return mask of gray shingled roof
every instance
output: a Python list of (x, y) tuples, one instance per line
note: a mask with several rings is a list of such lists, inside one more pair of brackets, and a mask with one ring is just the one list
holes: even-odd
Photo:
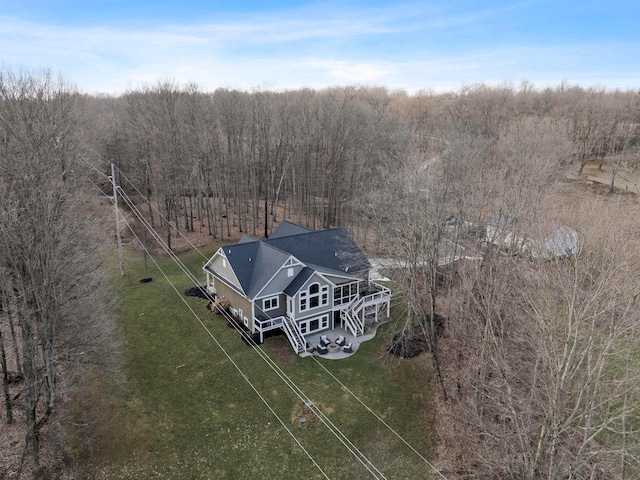
[[(317, 269), (323, 269), (349, 273), (356, 273), (370, 268), (370, 264), (362, 252), (344, 228), (339, 228), (321, 231), (313, 231), (288, 222), (283, 222), (271, 238), (264, 240), (256, 240), (246, 236), (237, 244), (222, 248), (247, 297), (253, 299), (291, 255), (304, 263)], [(314, 272), (313, 268), (305, 268), (285, 290), (297, 290)]]
[(287, 287), (284, 291), (284, 293), (290, 296), (294, 296), (298, 291), (310, 277), (314, 274), (314, 270), (310, 268), (305, 267), (294, 279)]
[(370, 263), (344, 227), (320, 231), (312, 231), (284, 237), (268, 238), (264, 242), (290, 254), (306, 264), (314, 264), (349, 273), (361, 272), (370, 268)]
[(289, 255), (258, 241), (240, 243), (235, 245), (224, 247), (224, 252), (244, 291), (248, 298), (253, 298), (265, 284), (278, 270), (289, 257)]
[(305, 233), (313, 232), (313, 230), (296, 224), (288, 221), (284, 220), (279, 225), (272, 233), (270, 237), (271, 239), (290, 236)]

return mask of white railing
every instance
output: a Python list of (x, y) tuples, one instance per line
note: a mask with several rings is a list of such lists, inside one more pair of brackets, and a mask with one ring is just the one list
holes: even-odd
[(254, 317), (254, 323), (258, 331), (265, 332), (277, 328), (281, 326), (284, 320), (284, 316), (280, 316), (271, 318), (261, 319)]
[(380, 290), (370, 294), (356, 298), (348, 305), (348, 308), (354, 316), (358, 317), (363, 308), (367, 306), (383, 303), (390, 300), (390, 290), (386, 287), (371, 282), (371, 285), (373, 285)]
[(369, 284), (378, 290), (373, 293), (355, 298), (347, 305), (347, 309), (341, 310), (341, 318), (350, 332), (355, 336), (363, 335), (364, 331), (364, 315), (361, 315), (362, 310), (368, 306), (381, 304), (390, 301), (390, 290), (386, 287), (372, 282)]
[(284, 318), (281, 326), (286, 335), (295, 351), (299, 353), (306, 350), (306, 343), (304, 338), (298, 328), (296, 323), (290, 319)]
[(364, 322), (360, 321), (359, 317), (355, 317), (347, 310), (340, 310), (341, 318), (345, 323), (345, 325), (354, 337), (356, 337), (364, 333)]

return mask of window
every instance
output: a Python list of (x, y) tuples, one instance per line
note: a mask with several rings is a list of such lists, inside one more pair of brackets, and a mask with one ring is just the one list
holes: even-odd
[(357, 295), (358, 291), (358, 287), (357, 283), (350, 283), (337, 286), (334, 289), (333, 295), (334, 301), (334, 305), (339, 305), (343, 304), (348, 303)]
[(329, 326), (329, 315), (323, 315), (323, 316), (316, 318), (300, 321), (299, 326), (300, 332), (304, 335), (318, 331), (327, 329)]
[(307, 293), (306, 291), (300, 293), (300, 310), (303, 311), (307, 309), (308, 308), (307, 297)]
[(292, 268), (288, 268), (287, 272), (287, 276), (289, 277), (293, 277), (294, 275), (294, 269)]
[(263, 309), (264, 311), (276, 309), (279, 307), (279, 299), (278, 295), (273, 297), (267, 298), (263, 300)]
[(309, 286), (307, 290), (300, 292), (299, 296), (300, 300), (300, 310), (302, 311), (320, 306), (328, 305), (328, 295), (329, 287), (326, 285), (322, 286), (318, 283), (314, 283)]

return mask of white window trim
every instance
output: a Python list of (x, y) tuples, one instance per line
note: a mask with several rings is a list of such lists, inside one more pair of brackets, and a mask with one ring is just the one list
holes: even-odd
[[(329, 285), (323, 285), (318, 282), (312, 282), (307, 288), (299, 293), (298, 304), (299, 311), (301, 312), (329, 305), (330, 301), (329, 296)], [(314, 285), (318, 285), (318, 292), (311, 295), (309, 292), (310, 288)], [(311, 299), (317, 297), (318, 299), (318, 305), (311, 307)], [(303, 300), (306, 300), (306, 305), (303, 309)], [(325, 300), (323, 303), (323, 298)]]
[[(346, 304), (350, 302), (358, 296), (359, 290), (358, 286), (358, 282), (352, 282), (344, 284), (340, 284), (334, 287), (333, 297), (334, 299), (334, 306)], [(344, 294), (344, 290), (348, 288), (349, 292), (347, 295)]]
[[(303, 335), (312, 334), (324, 330), (328, 329), (330, 323), (329, 314), (325, 314), (320, 316), (310, 318), (300, 321), (298, 325), (300, 329), (303, 333)], [(310, 330), (311, 322), (316, 320), (318, 321), (318, 328), (314, 330)]]
[[(279, 296), (271, 296), (273, 297), (268, 297), (263, 299), (262, 302), (263, 307), (263, 311), (267, 311), (274, 310), (279, 308)], [(272, 306), (268, 307), (266, 306), (268, 302)], [(273, 304), (275, 301), (275, 305)]]

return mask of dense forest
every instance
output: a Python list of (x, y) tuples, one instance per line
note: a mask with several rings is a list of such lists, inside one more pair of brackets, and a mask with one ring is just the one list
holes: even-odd
[[(39, 452), (43, 434), (53, 436), (63, 450), (65, 441), (49, 425), (62, 415), (90, 369), (117, 366), (118, 350), (100, 255), (110, 244), (97, 203), (113, 162), (122, 189), (146, 211), (151, 224), (164, 234), (169, 247), (181, 234), (197, 233), (222, 241), (237, 238), (239, 232), (266, 237), (283, 218), (316, 229), (345, 226), (368, 253), (402, 260), (404, 272), (395, 278), (397, 295), (406, 306), (395, 337), (395, 351), (408, 351), (417, 336), (427, 343), (437, 393), (440, 466), (449, 478), (634, 478), (640, 471), (640, 363), (637, 295), (640, 291), (637, 209), (639, 191), (616, 189), (617, 176), (640, 167), (640, 93), (568, 86), (540, 89), (526, 82), (516, 86), (472, 86), (448, 93), (421, 92), (413, 95), (367, 86), (279, 92), (220, 89), (210, 92), (164, 80), (117, 97), (87, 95), (47, 71), (0, 73), (0, 351), (5, 423), (23, 422), (19, 471), (41, 471)], [(541, 260), (531, 254), (530, 241), (503, 249), (486, 240), (485, 225), (498, 215), (505, 221), (501, 231), (527, 239), (545, 239), (560, 226), (568, 225), (579, 234), (579, 252)], [(580, 179), (588, 163), (608, 174), (608, 185), (599, 191), (568, 189), (568, 177)]]

